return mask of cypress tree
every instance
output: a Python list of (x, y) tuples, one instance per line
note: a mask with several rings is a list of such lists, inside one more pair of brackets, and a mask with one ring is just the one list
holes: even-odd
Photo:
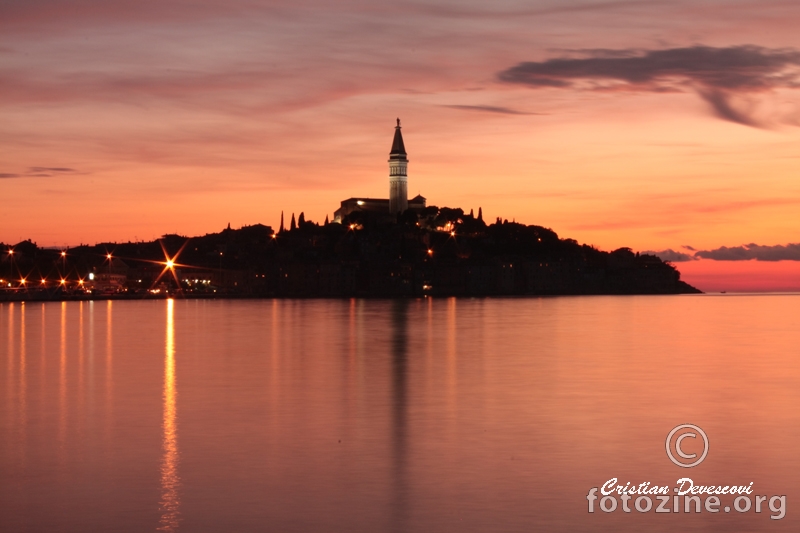
[(294, 213), (292, 213), (292, 216), (290, 224), (290, 231), (295, 230), (297, 226), (296, 227), (296, 223)]

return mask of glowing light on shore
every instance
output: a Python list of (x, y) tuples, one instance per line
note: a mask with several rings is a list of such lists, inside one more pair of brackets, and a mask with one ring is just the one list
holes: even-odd
[[(150, 289), (154, 289), (156, 285), (167, 272), (171, 273), (178, 289), (180, 289), (180, 281), (177, 276), (176, 267), (181, 266), (187, 266), (185, 265), (181, 265), (176, 261), (189, 242), (187, 239), (175, 255), (171, 257), (170, 256), (165, 247), (163, 241), (158, 241), (164, 254), (165, 260), (161, 263), (164, 267), (151, 286)], [(221, 251), (219, 256), (222, 256)]]

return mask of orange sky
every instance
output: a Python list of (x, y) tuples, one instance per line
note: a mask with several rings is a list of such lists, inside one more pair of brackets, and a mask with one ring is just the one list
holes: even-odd
[[(624, 246), (639, 250), (707, 250), (753, 243), (774, 246), (800, 242), (800, 93), (798, 89), (800, 4), (780, 2), (499, 2), (455, 1), (435, 3), (345, 1), (334, 5), (313, 0), (296, 2), (204, 1), (189, 5), (171, 1), (78, 0), (65, 4), (32, 0), (0, 7), (0, 241), (12, 243), (29, 238), (44, 246), (152, 238), (165, 233), (201, 234), (258, 222), (277, 227), (282, 209), (320, 222), (350, 196), (386, 197), (388, 193), (388, 156), (395, 116), (401, 118), (409, 160), (409, 193), (422, 193), (432, 205), (482, 208), (487, 221), (499, 217), (550, 227), (561, 235), (608, 250)], [(800, 288), (794, 260), (788, 267), (762, 261), (738, 289)], [(702, 285), (717, 287), (714, 275), (748, 268), (728, 261), (679, 263), (688, 281), (702, 269)]]

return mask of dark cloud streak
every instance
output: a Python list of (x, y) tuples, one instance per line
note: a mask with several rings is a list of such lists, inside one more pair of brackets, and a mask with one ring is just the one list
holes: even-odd
[(719, 118), (744, 125), (757, 127), (762, 125), (757, 119), (734, 106), (733, 97), (748, 96), (781, 88), (797, 88), (800, 83), (800, 51), (793, 49), (773, 49), (752, 45), (747, 45), (719, 48), (699, 46), (646, 51), (633, 49), (611, 50), (586, 50), (583, 57), (561, 57), (538, 62), (522, 62), (497, 74), (502, 82), (521, 84), (536, 88), (546, 87), (579, 89), (588, 87), (595, 90), (619, 90), (653, 92), (668, 92), (693, 90), (708, 103)]
[(752, 243), (746, 245), (731, 247), (723, 246), (717, 249), (697, 251), (694, 255), (695, 257), (720, 261), (743, 261), (752, 260), (773, 262), (785, 260), (794, 261), (800, 261), (800, 243), (790, 244), (785, 245), (765, 246)]
[(485, 112), (514, 115), (538, 115), (542, 113), (533, 113), (520, 111), (505, 107), (482, 105), (442, 105), (442, 107), (460, 110)]
[(30, 167), (30, 172), (35, 173), (51, 172), (64, 173), (75, 172), (75, 170), (71, 168), (61, 167)]
[(643, 251), (642, 254), (654, 255), (665, 261), (676, 262), (686, 262), (701, 259), (706, 259), (718, 261), (747, 261), (752, 260), (769, 262), (784, 261), (800, 261), (800, 243), (793, 244), (768, 246), (752, 243), (745, 245), (730, 247), (723, 246), (712, 250), (696, 250), (690, 246), (684, 244), (683, 248), (695, 253), (686, 253), (669, 249), (658, 251)]
[(728, 96), (720, 91), (705, 91), (701, 90), (697, 92), (706, 102), (710, 104), (715, 114), (721, 119), (753, 127), (760, 127), (761, 125), (758, 121), (744, 113), (737, 110), (732, 106)]
[(644, 251), (640, 253), (644, 254), (653, 255), (659, 257), (662, 261), (679, 262), (686, 262), (695, 260), (696, 258), (689, 254), (688, 254), (670, 249), (659, 251)]
[(76, 173), (75, 169), (64, 167), (48, 167), (32, 166), (34, 167), (29, 167), (27, 171), (23, 173), (0, 173), (0, 179), (22, 178), (41, 177), (52, 177), (56, 175), (62, 175)]

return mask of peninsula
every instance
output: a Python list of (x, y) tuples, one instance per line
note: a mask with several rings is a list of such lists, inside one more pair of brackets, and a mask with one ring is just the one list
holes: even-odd
[(681, 280), (678, 270), (653, 255), (637, 254), (624, 247), (609, 253), (563, 238), (547, 228), (497, 220), (490, 225), (462, 210), (432, 207), (404, 216), (397, 223), (386, 223), (364, 214), (348, 216), (344, 223), (316, 224), (301, 217), (296, 227), (276, 232), (267, 226), (256, 225), (190, 238), (170, 234), (154, 242), (96, 244), (63, 250), (40, 248), (28, 240), (12, 246), (0, 244), (4, 251), (0, 265), (0, 300), (95, 298), (99, 297), (135, 298), (182, 294), (187, 296), (294, 297), (381, 297), (604, 294), (666, 294), (701, 292)]
[(389, 157), (389, 199), (354, 197), (342, 201), (332, 218), (320, 224), (292, 215), (288, 230), (282, 216), (279, 230), (259, 224), (191, 238), (168, 234), (155, 241), (83, 245), (64, 250), (41, 248), (31, 241), (0, 245), (0, 300), (116, 298), (144, 298), (180, 295), (188, 297), (382, 297), (621, 294), (672, 294), (701, 292), (682, 281), (675, 267), (652, 255), (634, 253), (627, 247), (609, 253), (558, 235), (546, 227), (520, 224), (499, 218), (487, 225), (480, 207), (477, 214), (457, 208), (429, 206), (422, 195), (407, 199), (408, 159), (398, 118)]

